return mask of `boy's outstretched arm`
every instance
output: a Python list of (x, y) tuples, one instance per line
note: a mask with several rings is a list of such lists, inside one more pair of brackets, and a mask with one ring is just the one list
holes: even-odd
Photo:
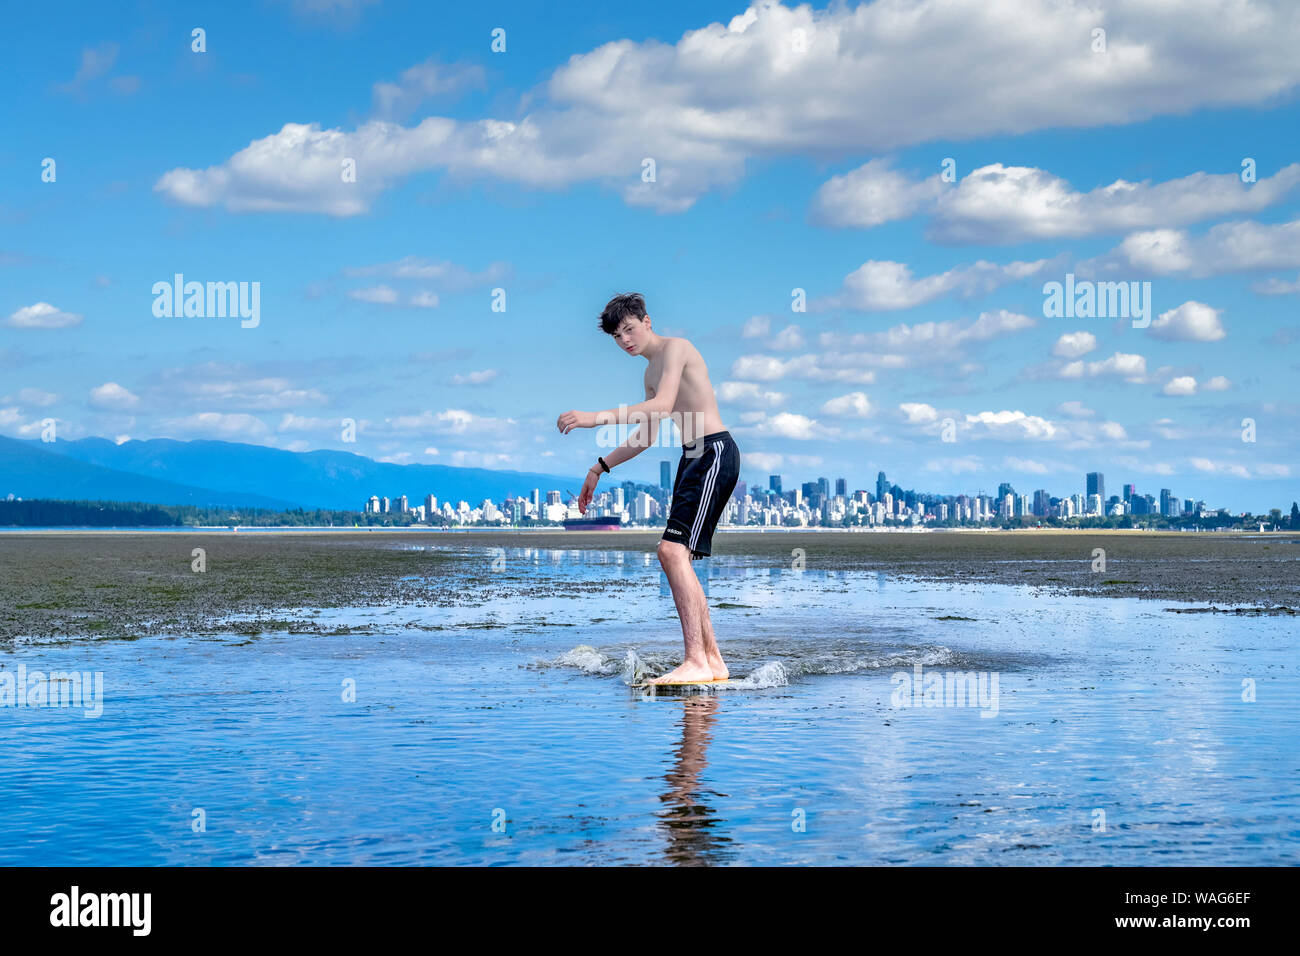
[(687, 356), (686, 346), (682, 342), (674, 340), (668, 343), (665, 349), (663, 374), (655, 387), (653, 397), (631, 406), (621, 405), (617, 408), (594, 412), (569, 411), (558, 417), (557, 426), (565, 435), (574, 428), (614, 424), (641, 424), (648, 420), (656, 422), (672, 413)]
[[(627, 440), (603, 457), (611, 470), (618, 465), (633, 458), (655, 443), (659, 426), (659, 419), (652, 417), (639, 425), (629, 436)], [(595, 492), (596, 487), (603, 470), (598, 463), (588, 471), (578, 498), (578, 510), (584, 514)], [(647, 388), (647, 401), (651, 398), (652, 389)]]

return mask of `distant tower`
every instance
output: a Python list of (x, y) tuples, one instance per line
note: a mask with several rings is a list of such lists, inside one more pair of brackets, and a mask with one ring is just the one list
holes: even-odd
[(876, 497), (878, 501), (883, 500), (888, 491), (889, 487), (885, 472), (879, 471), (876, 484)]
[(846, 479), (841, 477), (836, 479), (836, 487), (835, 494), (838, 496), (847, 496), (847, 484)]
[(665, 460), (660, 462), (660, 487), (664, 489), (670, 489), (672, 484), (671, 471), (671, 465), (669, 461)]
[(780, 474), (774, 474), (769, 476), (769, 488), (778, 498), (782, 493), (782, 482)]
[(1087, 485), (1086, 494), (1089, 498), (1095, 494), (1099, 496), (1103, 502), (1105, 501), (1104, 482), (1104, 477), (1102, 473), (1093, 472), (1095, 473), (1088, 473), (1086, 479)]

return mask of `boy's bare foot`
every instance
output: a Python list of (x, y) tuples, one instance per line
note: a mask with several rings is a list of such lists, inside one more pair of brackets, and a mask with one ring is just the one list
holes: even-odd
[(707, 682), (714, 679), (714, 673), (712, 667), (707, 664), (698, 664), (691, 662), (684, 662), (676, 668), (660, 677), (649, 679), (647, 683)]
[(714, 680), (725, 680), (729, 678), (729, 671), (719, 654), (710, 654), (707, 659)]

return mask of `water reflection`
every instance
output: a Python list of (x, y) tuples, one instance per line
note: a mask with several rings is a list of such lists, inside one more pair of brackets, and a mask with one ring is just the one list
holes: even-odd
[(710, 695), (682, 699), (681, 740), (674, 765), (664, 777), (668, 789), (658, 797), (666, 809), (660, 816), (658, 826), (665, 838), (664, 860), (673, 865), (712, 865), (730, 861), (738, 847), (723, 830), (726, 821), (707, 800), (706, 795), (725, 798), (727, 795), (701, 789), (700, 779), (707, 765), (707, 748), (710, 741), (719, 701)]

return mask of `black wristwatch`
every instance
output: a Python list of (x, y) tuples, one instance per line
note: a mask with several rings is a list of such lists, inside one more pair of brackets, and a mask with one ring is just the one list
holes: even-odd
[(603, 469), (605, 473), (609, 473), (610, 469), (604, 460), (602, 456), (598, 456), (598, 461), (600, 465)]

